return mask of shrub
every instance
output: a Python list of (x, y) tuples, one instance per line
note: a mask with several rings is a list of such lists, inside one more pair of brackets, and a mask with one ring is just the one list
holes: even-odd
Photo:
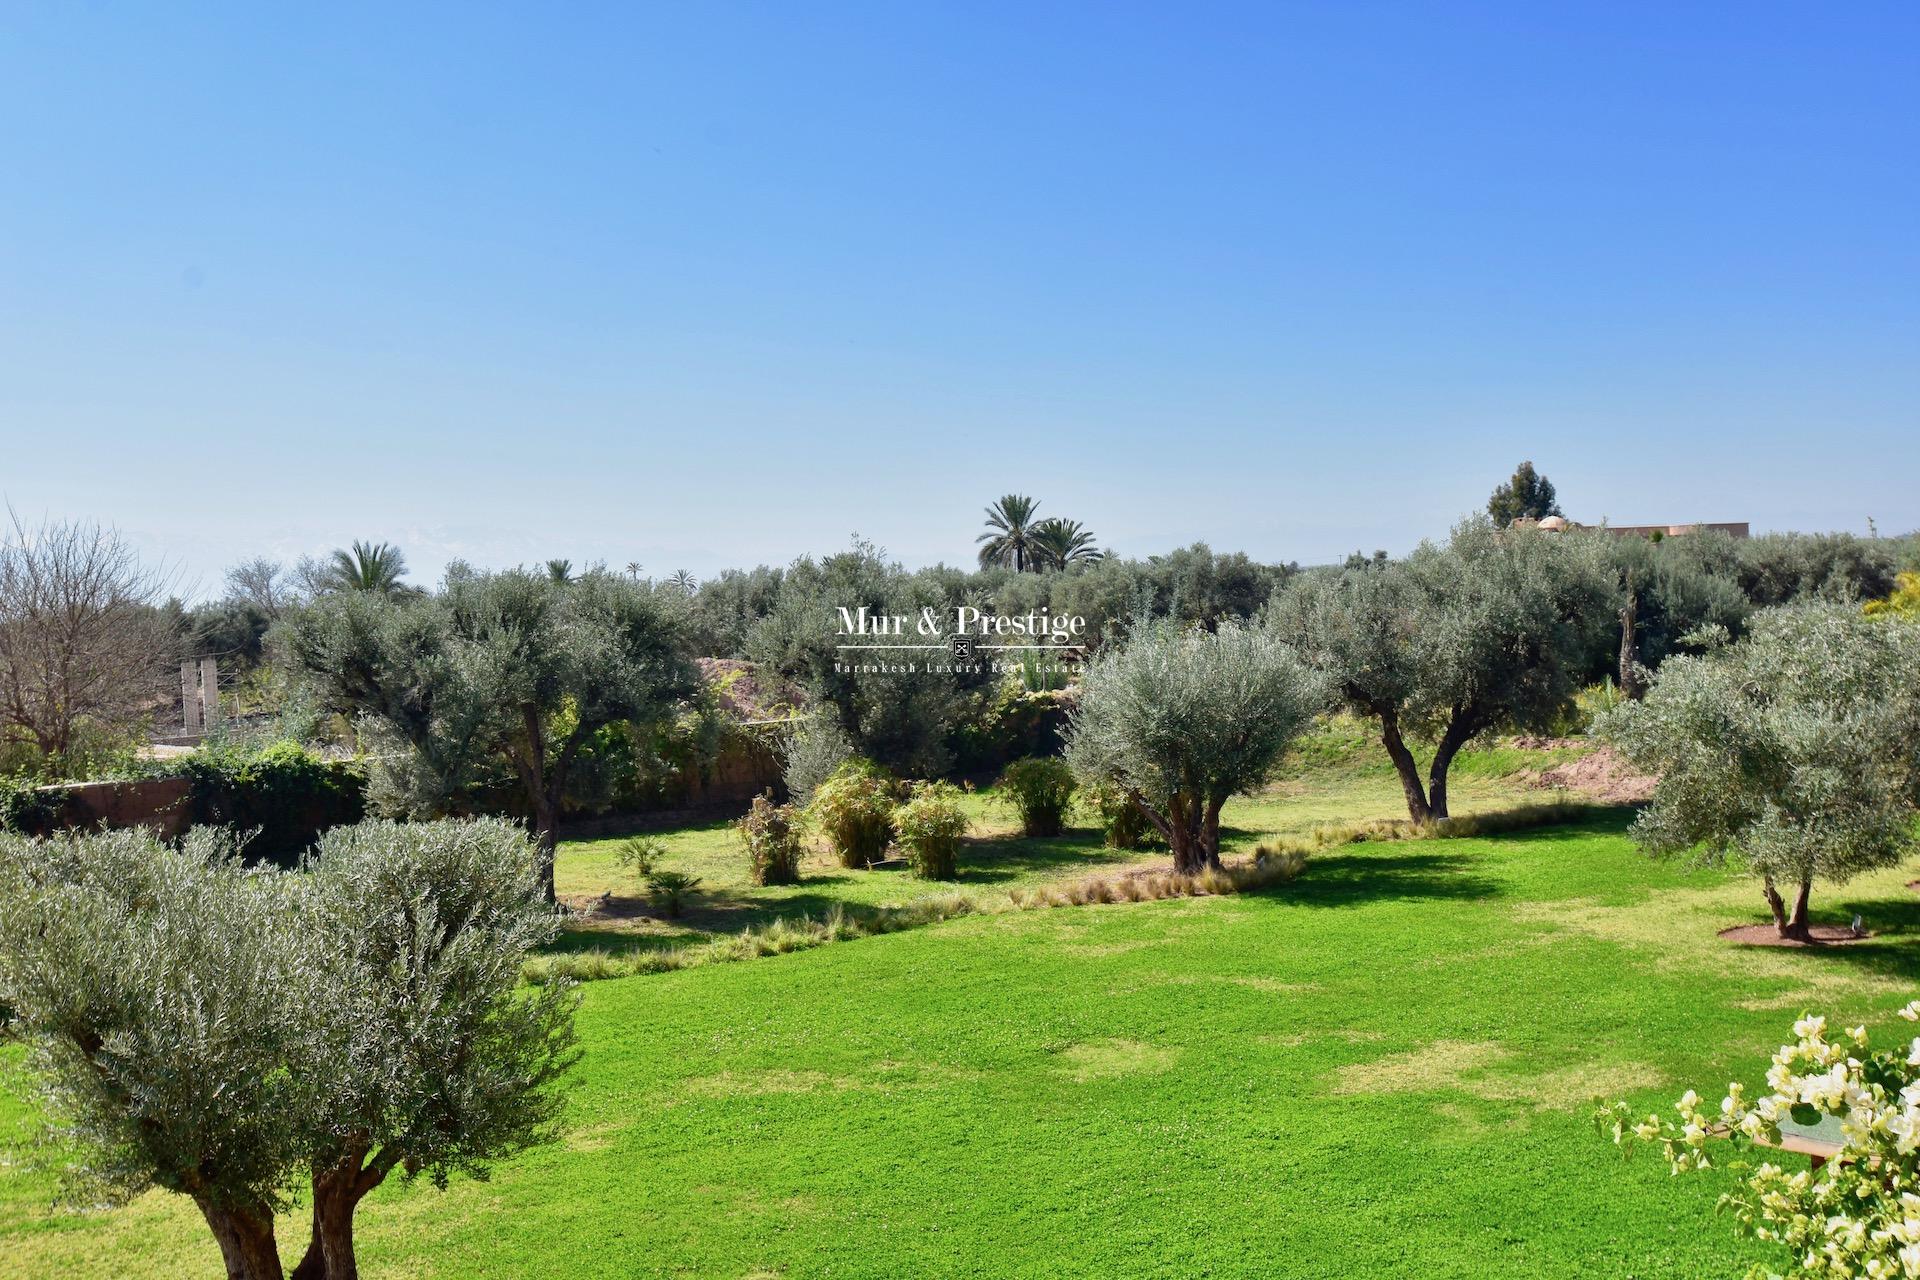
[[(1919, 1229), (1912, 1192), (1920, 1173), (1920, 1071), (1905, 1047), (1869, 1051), (1865, 1026), (1829, 1033), (1825, 1017), (1808, 1016), (1794, 1023), (1795, 1040), (1774, 1053), (1765, 1091), (1750, 1099), (1736, 1082), (1715, 1109), (1690, 1088), (1677, 1102), (1678, 1124), (1650, 1114), (1640, 1119), (1624, 1100), (1596, 1113), (1599, 1126), (1627, 1154), (1638, 1144), (1659, 1146), (1673, 1174), (1712, 1168), (1707, 1141), (1724, 1136), (1731, 1155), (1759, 1142), (1779, 1146), (1784, 1121), (1806, 1128), (1837, 1118), (1843, 1147), (1816, 1171), (1791, 1173), (1772, 1161), (1728, 1164), (1742, 1171), (1743, 1185), (1720, 1197), (1744, 1233), (1783, 1248), (1781, 1273), (1757, 1266), (1753, 1273), (1798, 1276), (1905, 1276), (1914, 1274)], [(1907, 1021), (1920, 1020), (1920, 1001), (1899, 1011)]]
[(843, 732), (828, 720), (816, 720), (801, 725), (790, 732), (782, 744), (783, 780), (792, 804), (807, 805), (817, 788), (853, 755), (853, 747)]
[(1131, 799), (1129, 791), (1117, 784), (1098, 782), (1080, 789), (1079, 798), (1082, 806), (1101, 828), (1105, 845), (1110, 848), (1128, 850), (1141, 848), (1152, 833), (1148, 821)]
[(33, 774), (23, 773), (15, 775), (0, 775), (0, 831), (37, 836), (46, 836), (66, 824), (72, 802), (70, 792), (63, 788), (42, 786), (42, 779)]
[(871, 761), (857, 757), (843, 762), (815, 791), (806, 811), (809, 821), (826, 836), (842, 866), (859, 869), (883, 857), (892, 835), (895, 809), (894, 783), (885, 771)]
[(645, 875), (650, 900), (666, 917), (677, 918), (681, 915), (686, 901), (701, 883), (701, 879), (688, 873), (667, 869), (653, 869)]
[(665, 841), (655, 836), (631, 836), (623, 839), (615, 856), (617, 865), (635, 878), (643, 881), (649, 878), (659, 866), (666, 853)]
[(1018, 812), (1024, 836), (1035, 837), (1054, 836), (1060, 834), (1075, 791), (1075, 778), (1065, 762), (1055, 757), (1031, 757), (1012, 762), (1002, 773), (997, 785), (1002, 797)]
[(793, 884), (800, 880), (799, 867), (804, 851), (803, 829), (800, 816), (792, 804), (775, 804), (769, 791), (754, 798), (749, 812), (734, 825), (741, 835), (748, 856), (750, 880), (757, 885)]
[(327, 761), (294, 741), (280, 741), (255, 751), (239, 744), (209, 745), (177, 761), (172, 769), (190, 781), (192, 817), (196, 824), (232, 827), (242, 833), (254, 832), (244, 847), (248, 858), (291, 868), (324, 830), (358, 822), (365, 816), (367, 777), (356, 763)]
[(911, 798), (894, 813), (894, 821), (899, 843), (904, 850), (914, 873), (922, 878), (948, 880), (956, 877), (958, 847), (970, 824), (958, 802), (959, 790), (950, 784), (939, 782), (915, 783)]

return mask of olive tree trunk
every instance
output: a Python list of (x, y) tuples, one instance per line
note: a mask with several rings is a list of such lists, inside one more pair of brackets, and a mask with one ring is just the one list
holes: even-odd
[(1396, 714), (1390, 710), (1380, 712), (1381, 740), (1393, 764), (1404, 791), (1410, 818), (1414, 823), (1423, 825), (1431, 821), (1433, 816), (1426, 791), (1419, 774), (1417, 762), (1401, 735)]
[(1770, 876), (1763, 881), (1763, 890), (1779, 935), (1784, 939), (1806, 942), (1812, 941), (1809, 907), (1811, 879), (1802, 879), (1799, 883), (1794, 903), (1790, 915), (1782, 895), (1778, 891)]
[(1221, 865), (1218, 854), (1219, 816), (1225, 797), (1203, 801), (1184, 796), (1176, 796), (1169, 803), (1164, 814), (1136, 793), (1131, 797), (1137, 809), (1170, 845), (1173, 855), (1174, 869), (1177, 874), (1192, 875), (1209, 869), (1218, 870)]
[(1427, 796), (1429, 812), (1428, 821), (1447, 819), (1450, 815), (1448, 805), (1448, 782), (1451, 763), (1476, 730), (1475, 722), (1457, 712), (1443, 733), (1430, 763)]
[(1618, 686), (1623, 696), (1631, 700), (1641, 700), (1648, 690), (1643, 668), (1637, 661), (1637, 597), (1629, 577), (1627, 585), (1626, 602), (1620, 614), (1621, 636), (1618, 658)]
[(312, 1176), (312, 1225), (309, 1247), (288, 1280), (357, 1280), (358, 1275), (353, 1230), (354, 1217), (359, 1203), (381, 1183), (398, 1161), (394, 1154), (384, 1151), (369, 1164), (365, 1147), (350, 1147), (333, 1165), (315, 1169)]
[(220, 1248), (228, 1280), (282, 1280), (283, 1271), (274, 1236), (274, 1220), (271, 1211), (263, 1206), (250, 1209), (237, 1209), (216, 1204), (205, 1198), (196, 1196), (195, 1201)]

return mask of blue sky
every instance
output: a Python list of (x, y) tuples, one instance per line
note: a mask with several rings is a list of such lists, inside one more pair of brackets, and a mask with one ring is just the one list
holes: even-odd
[(561, 556), (700, 573), (839, 548), (855, 530), (914, 563), (968, 558), (985, 502), (1021, 490), (1132, 555), (1194, 541), (1309, 563), (1441, 532), (1526, 456), (1556, 481), (1569, 514), (1585, 520), (1749, 519), (1759, 527), (1905, 530), (1920, 524), (1920, 5), (1513, 4), (178, 6), (103, 4), (0, 8), (0, 492), (21, 511), (112, 521), (210, 591), (228, 562), (386, 537), (406, 549), (425, 580), (451, 555), (497, 565)]

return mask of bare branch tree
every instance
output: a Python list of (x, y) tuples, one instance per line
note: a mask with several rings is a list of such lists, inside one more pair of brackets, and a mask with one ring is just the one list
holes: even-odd
[(282, 563), (260, 556), (240, 563), (228, 569), (226, 576), (228, 600), (253, 606), (269, 619), (277, 619), (283, 610), (299, 602), (300, 590), (294, 577)]
[(9, 507), (10, 530), (0, 544), (0, 735), (31, 740), (46, 757), (66, 756), (84, 725), (112, 734), (126, 734), (164, 697), (174, 645), (155, 604), (165, 596), (170, 581), (165, 570), (142, 567), (134, 550), (117, 531), (92, 522), (44, 520), (31, 528)]

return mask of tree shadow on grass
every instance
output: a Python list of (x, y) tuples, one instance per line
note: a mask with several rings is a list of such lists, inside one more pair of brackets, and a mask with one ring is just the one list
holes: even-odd
[(1471, 900), (1498, 896), (1502, 887), (1499, 882), (1477, 872), (1475, 859), (1460, 853), (1410, 849), (1406, 852), (1379, 853), (1315, 854), (1300, 877), (1277, 891), (1290, 904), (1324, 907), (1351, 907), (1379, 901), (1423, 899), (1444, 900)]
[(1099, 832), (1070, 830), (1057, 837), (1000, 836), (971, 839), (964, 843), (958, 862), (959, 884), (1000, 884), (1041, 873), (1080, 869), (1091, 873), (1126, 865), (1154, 856), (1154, 849), (1122, 850), (1106, 847)]
[(1846, 924), (1857, 914), (1873, 936), (1863, 941), (1836, 945), (1794, 949), (1794, 953), (1817, 963), (1832, 963), (1881, 978), (1920, 983), (1920, 899), (1871, 898), (1843, 899), (1822, 909), (1816, 896), (1813, 915), (1819, 921)]
[[(837, 907), (855, 915), (876, 910), (875, 904), (850, 900), (824, 887), (824, 891), (799, 892), (772, 898), (752, 898), (730, 890), (693, 893), (676, 918), (663, 915), (643, 897), (613, 896), (589, 922), (565, 927), (545, 952), (564, 953), (596, 949), (621, 954), (699, 944), (719, 937), (764, 927), (779, 919), (824, 918)], [(901, 876), (899, 902), (941, 892), (942, 884)], [(834, 882), (855, 874), (883, 875), (887, 872), (866, 872), (822, 877)]]

